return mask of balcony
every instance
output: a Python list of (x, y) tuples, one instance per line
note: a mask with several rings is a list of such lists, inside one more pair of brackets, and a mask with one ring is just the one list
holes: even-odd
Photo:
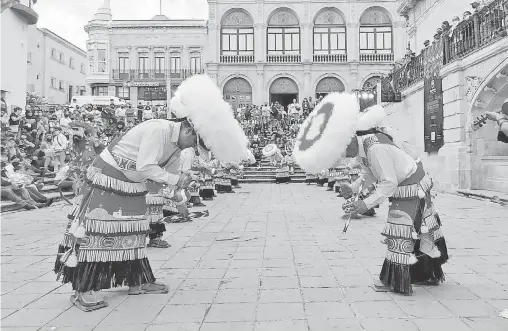
[(394, 60), (394, 55), (393, 53), (383, 54), (371, 54), (363, 53), (365, 54), (360, 54), (360, 62), (379, 63), (386, 63), (393, 62)]
[(343, 63), (347, 62), (347, 54), (314, 54), (313, 57), (313, 62), (318, 63)]
[(220, 63), (225, 64), (237, 64), (254, 63), (254, 55), (221, 55), (220, 58)]
[(112, 72), (112, 77), (111, 77), (113, 81), (120, 81), (124, 82), (129, 81), (164, 81), (168, 79), (173, 79), (182, 80), (195, 74), (200, 74), (204, 73), (204, 70), (196, 70), (184, 69), (178, 70), (174, 69), (158, 70), (153, 69), (149, 70), (125, 70), (113, 69)]
[(272, 55), (268, 54), (267, 57), (266, 62), (269, 63), (275, 63), (279, 64), (286, 63), (300, 63), (301, 61), (301, 56), (300, 54), (288, 55), (290, 54), (282, 55)]
[(399, 92), (404, 90), (423, 80), (427, 76), (434, 70), (437, 62), (442, 58), (442, 64), (446, 65), (465, 57), (503, 38), (507, 38), (508, 0), (494, 0), (488, 5), (476, 12), (467, 20), (461, 21), (456, 27), (443, 32), (433, 43), (428, 45), (417, 57), (407, 57), (402, 65), (394, 69), (389, 76), (383, 80), (382, 86), (383, 92), (386, 87), (393, 86), (394, 91)]
[(495, 0), (490, 3), (474, 14), (467, 20), (462, 21), (451, 31), (445, 32), (443, 39), (445, 47), (444, 64), (452, 62), (493, 43), (501, 38), (506, 37), (507, 33), (508, 9), (508, 0)]

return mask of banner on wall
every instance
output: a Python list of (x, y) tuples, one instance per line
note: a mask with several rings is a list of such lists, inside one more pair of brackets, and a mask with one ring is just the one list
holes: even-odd
[(443, 102), (442, 79), (434, 76), (429, 78), (424, 78), (424, 136), (425, 152), (430, 153), (437, 152), (444, 145), (443, 128), (444, 117), (443, 110)]

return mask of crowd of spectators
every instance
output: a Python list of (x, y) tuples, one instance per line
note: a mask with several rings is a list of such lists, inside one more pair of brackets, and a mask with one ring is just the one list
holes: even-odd
[(13, 201), (19, 209), (35, 209), (50, 205), (53, 201), (45, 197), (41, 191), (44, 184), (44, 178), (53, 177), (78, 162), (82, 161), (81, 155), (84, 151), (86, 146), (92, 146), (97, 153), (113, 139), (129, 128), (144, 120), (155, 118), (167, 118), (167, 108), (163, 106), (140, 106), (136, 108), (129, 106), (122, 107), (107, 106), (103, 107), (88, 105), (81, 107), (34, 105), (27, 105), (25, 110), (15, 107), (9, 115), (6, 108), (1, 108), (1, 186), (2, 198)]
[(258, 162), (262, 159), (262, 148), (268, 144), (275, 144), (280, 149), (283, 156), (290, 155), (294, 145), (294, 141), (299, 130), (301, 124), (314, 108), (322, 99), (322, 97), (315, 101), (311, 98), (304, 98), (301, 104), (295, 99), (286, 107), (276, 102), (270, 104), (266, 103), (262, 106), (254, 105), (241, 105), (236, 111), (236, 117), (241, 124), (250, 142), (250, 149)]

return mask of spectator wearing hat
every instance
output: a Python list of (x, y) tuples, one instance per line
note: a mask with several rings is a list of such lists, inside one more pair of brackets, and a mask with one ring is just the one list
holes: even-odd
[(18, 133), (20, 124), (23, 117), (22, 113), (22, 109), (19, 107), (14, 108), (13, 114), (12, 112), (9, 118), (9, 125), (12, 133)]

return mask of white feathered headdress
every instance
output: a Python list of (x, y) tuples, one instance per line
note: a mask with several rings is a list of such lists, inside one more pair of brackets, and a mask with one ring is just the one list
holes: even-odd
[(341, 157), (350, 143), (357, 130), (359, 115), (359, 105), (357, 99), (353, 95), (345, 93), (331, 93), (325, 97), (307, 118), (301, 126), (295, 144), (293, 151), (294, 158), (297, 164), (309, 173), (318, 173), (323, 169), (332, 168)]
[(366, 109), (363, 113), (358, 121), (357, 131), (362, 131), (371, 129), (380, 126), (382, 122), (387, 116), (385, 112), (383, 107), (379, 105), (375, 105)]
[(233, 112), (230, 105), (224, 101), (220, 90), (212, 79), (206, 75), (194, 75), (181, 83), (170, 103), (171, 111), (179, 118), (185, 118), (190, 122), (197, 134), (203, 141), (217, 159), (223, 162), (238, 162), (245, 158), (248, 141), (240, 125), (233, 115)]

